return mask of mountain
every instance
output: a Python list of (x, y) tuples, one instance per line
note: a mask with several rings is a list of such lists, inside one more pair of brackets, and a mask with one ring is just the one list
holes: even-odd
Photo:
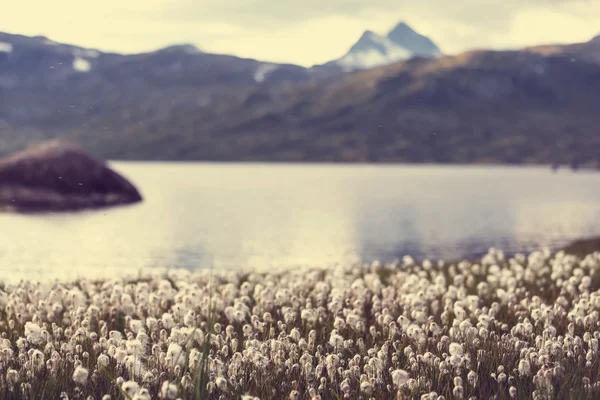
[(334, 62), (346, 70), (363, 69), (388, 64), (413, 57), (411, 52), (400, 46), (390, 39), (384, 36), (379, 35), (371, 31), (366, 31), (360, 38), (343, 57)]
[(192, 110), (177, 110), (171, 115), (151, 120), (135, 118), (120, 129), (112, 129), (108, 132), (119, 132), (119, 140), (97, 140), (103, 133), (101, 126), (72, 130), (71, 135), (109, 158), (244, 161), (419, 162), (454, 163), (550, 163), (600, 165), (600, 137), (597, 133), (600, 120), (596, 105), (600, 100), (600, 65), (589, 61), (572, 62), (571, 57), (542, 55), (524, 51), (479, 51), (434, 59), (416, 58), (408, 61), (348, 75), (341, 81), (324, 84), (305, 82), (287, 88), (272, 98), (258, 87), (221, 99), (221, 106)]
[(588, 61), (596, 63), (600, 63), (600, 34), (587, 42), (562, 45), (544, 45), (528, 47), (523, 50), (548, 56), (559, 56), (570, 57), (572, 62), (584, 61)]
[(404, 22), (400, 22), (388, 33), (387, 37), (399, 46), (411, 52), (414, 56), (431, 57), (436, 57), (442, 54), (437, 45), (429, 38), (416, 32)]
[[(294, 65), (269, 63), (226, 55), (206, 53), (189, 44), (176, 45), (150, 52), (137, 54), (121, 54), (109, 53), (56, 42), (41, 36), (31, 37), (0, 32), (0, 97), (11, 101), (0, 101), (0, 155), (16, 150), (32, 140), (41, 141), (53, 137), (54, 132), (66, 126), (83, 126), (87, 124), (104, 124), (106, 115), (116, 114), (123, 118), (135, 111), (151, 119), (157, 112), (168, 115), (173, 109), (186, 110), (209, 106), (218, 96), (229, 91), (236, 91), (255, 86), (265, 87), (267, 91), (283, 86), (311, 80), (330, 78), (341, 75), (340, 67), (326, 66), (307, 68)], [(6, 137), (7, 126), (18, 126), (21, 134), (11, 137)]]
[[(559, 46), (539, 46), (516, 51), (472, 51), (452, 56), (420, 57), (344, 75), (334, 66), (310, 69), (192, 51), (186, 47), (128, 56), (101, 53), (90, 61), (88, 72), (74, 71), (74, 55), (66, 56), (61, 65), (44, 63), (29, 74), (23, 74), (5, 58), (0, 64), (0, 77), (21, 77), (9, 85), (0, 86), (0, 97), (11, 101), (0, 102), (0, 154), (18, 150), (36, 142), (57, 138), (74, 141), (96, 156), (105, 159), (156, 160), (392, 162), (571, 164), (600, 165), (600, 112), (600, 61), (597, 41)], [(54, 66), (56, 71), (47, 71), (42, 65)], [(18, 45), (13, 42), (12, 53), (14, 57)]]
[[(247, 84), (253, 84), (258, 81), (265, 82), (300, 81), (312, 78), (317, 74), (309, 69), (293, 65), (268, 63), (226, 55), (206, 53), (189, 44), (174, 45), (152, 52), (126, 55), (103, 52), (55, 42), (43, 37), (29, 37), (21, 35), (13, 35), (0, 32), (0, 87), (6, 89), (30, 84), (61, 85), (68, 82), (70, 86), (79, 84), (87, 73), (85, 80), (104, 81), (111, 83), (123, 80), (145, 81), (150, 85), (179, 84), (192, 84), (198, 87)], [(267, 66), (268, 73), (264, 73)]]
[(418, 33), (405, 23), (400, 21), (385, 37), (369, 30), (364, 32), (360, 38), (343, 57), (332, 62), (347, 70), (365, 69), (396, 62), (414, 57), (437, 57), (441, 55), (441, 51), (432, 40)]

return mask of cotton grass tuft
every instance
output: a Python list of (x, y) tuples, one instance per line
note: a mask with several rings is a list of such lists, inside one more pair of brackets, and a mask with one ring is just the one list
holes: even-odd
[(195, 399), (200, 392), (208, 399), (305, 399), (384, 399), (523, 398), (600, 398), (599, 328), (600, 314), (600, 252), (581, 257), (543, 251), (506, 257), (501, 251), (492, 249), (477, 262), (419, 262), (407, 256), (402, 262), (339, 266), (329, 270), (300, 268), (285, 272), (263, 273), (242, 270), (221, 272), (172, 270), (165, 275), (94, 282), (87, 281), (4, 285), (0, 298), (0, 398), (121, 399)]

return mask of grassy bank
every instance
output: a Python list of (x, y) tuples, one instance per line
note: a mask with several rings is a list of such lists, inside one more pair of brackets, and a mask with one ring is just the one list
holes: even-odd
[(574, 241), (565, 247), (563, 250), (566, 253), (575, 255), (580, 256), (585, 256), (586, 254), (590, 254), (594, 252), (600, 251), (600, 237), (594, 237), (592, 238), (582, 239)]
[(36, 284), (29, 282), (4, 286), (0, 298), (0, 398), (68, 399), (178, 399), (206, 398), (217, 399), (384, 399), (537, 398), (598, 398), (600, 391), (598, 345), (600, 338), (600, 252), (583, 257), (542, 252), (505, 259), (501, 252), (492, 250), (477, 263), (466, 262), (450, 265), (428, 263), (416, 264), (408, 257), (398, 264), (342, 267), (330, 270), (298, 269), (284, 273), (208, 272), (171, 271), (167, 275), (129, 281), (118, 280), (101, 282), (80, 281), (67, 284)]

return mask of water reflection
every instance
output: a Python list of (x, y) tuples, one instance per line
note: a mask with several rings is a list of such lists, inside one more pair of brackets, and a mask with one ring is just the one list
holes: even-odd
[[(306, 264), (327, 265), (345, 260), (356, 248), (355, 227), (348, 216), (354, 214), (351, 202), (346, 201), (350, 194), (333, 179), (325, 180), (301, 168), (271, 170), (263, 166), (232, 167), (225, 166), (214, 169), (199, 165), (185, 166), (195, 179), (171, 180), (174, 190), (162, 195), (167, 204), (177, 204), (177, 207), (161, 207), (170, 223), (169, 229), (176, 242), (188, 244), (188, 264), (196, 254), (204, 263), (208, 257), (215, 268), (233, 268), (242, 265), (261, 269)], [(207, 248), (213, 250), (202, 255), (192, 249)], [(170, 170), (178, 171), (179, 165), (169, 165)], [(223, 173), (227, 177), (223, 183)]]
[(274, 201), (281, 206), (274, 212), (272, 205), (265, 204), (250, 222), (241, 228), (245, 238), (244, 247), (239, 254), (248, 254), (245, 263), (252, 267), (259, 268), (300, 265), (315, 265), (326, 266), (345, 261), (350, 257), (357, 247), (356, 229), (348, 215), (353, 215), (352, 204), (345, 201), (346, 193), (342, 190), (329, 190), (321, 184), (307, 187), (303, 195), (300, 188)]
[(367, 261), (377, 258), (389, 260), (409, 254), (419, 258), (458, 258), (484, 252), (493, 245), (509, 251), (522, 251), (546, 245), (557, 246), (575, 238), (600, 234), (600, 174), (553, 174), (547, 169), (438, 167), (251, 165), (114, 163), (114, 167), (138, 185), (145, 199), (141, 204), (101, 211), (64, 215), (31, 216), (0, 214), (3, 237), (0, 243), (0, 277), (4, 279), (101, 278), (174, 267), (223, 269), (244, 266), (267, 269), (305, 264), (326, 266), (340, 262), (350, 262), (359, 257)]

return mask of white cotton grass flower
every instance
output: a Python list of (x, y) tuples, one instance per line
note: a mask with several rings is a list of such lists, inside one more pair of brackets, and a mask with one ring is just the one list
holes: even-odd
[(470, 386), (475, 387), (477, 386), (478, 378), (478, 374), (474, 371), (469, 371), (469, 373), (467, 375), (467, 382), (468, 382)]
[(189, 389), (192, 385), (193, 381), (192, 378), (189, 373), (186, 373), (182, 378), (180, 382), (181, 383), (181, 387), (185, 390)]
[[(35, 285), (29, 282), (3, 286), (7, 336), (0, 339), (0, 367), (4, 366), (0, 392), (35, 398), (35, 379), (59, 380), (66, 365), (74, 382), (61, 394), (62, 398), (102, 398), (103, 394), (93, 391), (98, 378), (107, 373), (134, 400), (183, 398), (197, 389), (195, 379), (205, 361), (202, 351), (205, 335), (211, 341), (206, 388), (212, 397), (243, 396), (248, 399), (279, 397), (294, 399), (327, 397), (330, 389), (337, 388), (340, 398), (396, 398), (413, 397), (427, 399), (464, 398), (475, 395), (488, 399), (501, 392), (513, 398), (552, 398), (557, 384), (564, 385), (568, 376), (581, 376), (580, 384), (573, 387), (572, 396), (594, 398), (600, 391), (600, 379), (588, 373), (598, 355), (600, 335), (600, 252), (581, 259), (564, 254), (549, 257), (542, 252), (505, 259), (494, 249), (481, 262), (427, 263), (427, 267), (413, 260), (410, 267), (401, 268), (401, 262), (347, 265), (319, 271), (309, 268), (283, 274), (229, 271), (210, 278), (206, 271), (184, 272), (170, 271), (140, 280), (85, 281)], [(207, 307), (214, 309), (216, 325), (207, 324)], [(276, 371), (281, 381), (275, 383), (265, 371)], [(429, 371), (435, 369), (441, 380), (429, 381)], [(89, 369), (89, 376), (84, 380), (79, 372)], [(256, 386), (257, 373), (264, 385)]]
[(392, 380), (394, 384), (396, 387), (400, 387), (406, 384), (408, 381), (410, 377), (408, 372), (404, 370), (400, 369), (397, 369), (392, 372), (391, 377), (392, 375)]
[(84, 385), (87, 381), (89, 373), (88, 369), (80, 366), (76, 368), (75, 369), (72, 376), (73, 381), (80, 385)]
[(462, 386), (463, 384), (462, 378), (459, 376), (455, 376), (453, 380), (454, 386)]
[(181, 366), (185, 365), (185, 353), (180, 345), (175, 343), (171, 343), (168, 348), (166, 356), (169, 361), (173, 366), (177, 365), (181, 365)]
[(449, 345), (449, 351), (450, 355), (463, 356), (464, 354), (463, 346), (461, 344), (454, 342)]
[(362, 392), (369, 396), (373, 393), (373, 386), (370, 382), (366, 381), (362, 381), (364, 382), (361, 382), (360, 387), (361, 392)]
[(531, 373), (531, 366), (528, 360), (524, 359), (521, 359), (518, 364), (518, 369), (519, 375), (524, 376), (529, 376)]
[(128, 355), (126, 350), (125, 350), (121, 348), (117, 348), (114, 353), (114, 357), (117, 362), (117, 363), (122, 364), (124, 363)]
[(188, 327), (194, 327), (196, 323), (196, 315), (194, 311), (193, 310), (189, 310), (185, 316), (184, 319), (184, 324)]
[(422, 395), (421, 398), (421, 400), (437, 400), (441, 398), (443, 399), (443, 397), (439, 396), (438, 396), (437, 392), (433, 391)]
[(132, 396), (131, 400), (152, 400), (152, 397), (148, 389), (144, 388), (142, 388), (133, 396)]
[(153, 331), (156, 327), (158, 323), (158, 321), (156, 318), (152, 317), (147, 317), (146, 320), (146, 327), (147, 327), (149, 331)]
[(13, 386), (17, 384), (20, 380), (19, 372), (17, 370), (8, 368), (6, 375), (6, 380), (9, 385)]
[(141, 341), (137, 339), (132, 339), (134, 340), (128, 340), (125, 342), (127, 351), (128, 355), (129, 354), (140, 356), (145, 354), (145, 348)]
[(37, 345), (42, 343), (43, 339), (41, 334), (41, 330), (40, 326), (32, 322), (26, 322), (25, 325), (25, 335), (28, 341), (32, 343)]
[(129, 327), (131, 331), (135, 334), (136, 334), (141, 331), (141, 330), (143, 327), (143, 322), (140, 320), (136, 319), (132, 319), (129, 324)]
[(461, 386), (455, 386), (452, 393), (453, 393), (454, 399), (459, 400), (463, 399), (464, 397), (464, 388)]
[(344, 339), (341, 335), (338, 334), (336, 330), (333, 330), (330, 336), (329, 344), (333, 347), (335, 348), (339, 348), (343, 347)]
[(301, 340), (301, 335), (300, 331), (296, 328), (293, 328), (290, 332), (289, 337), (295, 342), (299, 342), (300, 338)]
[(161, 320), (166, 329), (170, 329), (175, 326), (175, 322), (172, 314), (168, 313), (163, 313)]
[(497, 380), (499, 384), (503, 384), (506, 383), (507, 379), (507, 375), (503, 372), (499, 374), (498, 373)]
[(131, 377), (140, 377), (144, 375), (146, 371), (145, 365), (140, 357), (135, 355), (129, 355), (126, 359), (124, 364)]
[(124, 392), (129, 396), (131, 397), (138, 393), (140, 389), (140, 388), (139, 384), (134, 381), (127, 381), (123, 383), (121, 387)]
[[(289, 400), (300, 400), (301, 398), (300, 392), (296, 390), (292, 390), (289, 395)], [(243, 395), (242, 398), (244, 397)], [(249, 397), (251, 396), (246, 396)]]
[(186, 328), (181, 328), (181, 332), (185, 338), (185, 342), (187, 342), (189, 347), (193, 346), (194, 342), (200, 345), (204, 343), (204, 334), (202, 330), (198, 328), (194, 327), (188, 327)]
[(97, 363), (100, 368), (107, 368), (110, 362), (110, 357), (105, 354), (100, 354), (97, 359)]
[(177, 385), (171, 383), (167, 381), (164, 381), (161, 386), (161, 388), (160, 393), (163, 399), (175, 400), (177, 397), (179, 391)]
[(220, 376), (218, 378), (217, 376), (215, 383), (217, 387), (220, 391), (226, 392), (227, 390), (227, 380), (224, 378)]

